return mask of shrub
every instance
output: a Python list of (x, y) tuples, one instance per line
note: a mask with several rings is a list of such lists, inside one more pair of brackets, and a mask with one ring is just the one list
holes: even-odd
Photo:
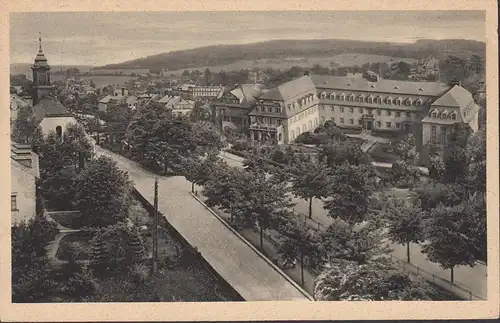
[(140, 284), (146, 282), (149, 277), (150, 271), (150, 270), (146, 265), (142, 264), (134, 264), (134, 265), (130, 267), (130, 274), (132, 279), (136, 284)]
[(97, 290), (98, 286), (96, 279), (93, 277), (91, 272), (88, 268), (84, 267), (83, 270), (77, 272), (68, 280), (67, 284), (64, 284), (61, 291), (66, 295), (83, 297), (88, 296), (92, 294)]

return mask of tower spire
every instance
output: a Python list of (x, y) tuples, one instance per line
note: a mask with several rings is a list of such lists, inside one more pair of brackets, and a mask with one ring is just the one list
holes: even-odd
[(42, 45), (41, 32), (39, 32), (39, 51), (42, 52)]

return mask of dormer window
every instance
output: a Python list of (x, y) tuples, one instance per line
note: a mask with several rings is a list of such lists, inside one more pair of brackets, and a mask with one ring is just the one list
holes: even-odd
[(392, 103), (392, 99), (393, 98), (389, 97), (387, 99), (386, 97), (385, 103), (391, 105)]
[(412, 100), (413, 99), (409, 98), (405, 101), (405, 105), (407, 106), (411, 106), (412, 104)]
[(432, 118), (437, 118), (437, 114), (434, 110), (432, 113)]
[(355, 95), (353, 94), (352, 93), (349, 97), (349, 101), (351, 102), (355, 101), (354, 100)]
[(365, 96), (364, 95), (360, 95), (358, 98), (358, 102), (364, 102)]
[(288, 104), (287, 107), (290, 112), (291, 109), (291, 104)]
[(396, 104), (399, 105), (401, 105), (402, 100), (399, 96), (396, 100)]
[(380, 96), (379, 95), (376, 99), (376, 101), (378, 104), (382, 104), (382, 97)]
[(421, 106), (422, 105), (422, 101), (419, 97), (419, 99), (417, 99), (416, 104), (417, 106)]
[(455, 112), (454, 111), (451, 115), (451, 119), (454, 120), (458, 119), (457, 118), (457, 116)]
[(373, 96), (370, 95), (367, 99), (368, 104), (369, 103), (373, 103)]
[(335, 100), (336, 99), (336, 95), (335, 92), (331, 92), (333, 93), (330, 93), (330, 100)]
[(339, 96), (339, 100), (344, 101), (345, 99), (345, 94), (343, 93)]
[(321, 99), (326, 99), (326, 92), (322, 92), (320, 95)]
[(419, 88), (418, 91), (422, 92), (424, 90), (421, 88)]

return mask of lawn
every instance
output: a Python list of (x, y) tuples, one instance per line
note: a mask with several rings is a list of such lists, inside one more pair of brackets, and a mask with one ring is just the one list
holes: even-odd
[(90, 244), (91, 235), (87, 232), (76, 232), (74, 233), (70, 233), (63, 237), (61, 241), (58, 249), (56, 254), (56, 258), (60, 260), (68, 260), (66, 254), (68, 244), (75, 243), (79, 244), (81, 248), (81, 252), (77, 258), (77, 260), (89, 260)]
[(74, 229), (80, 229), (81, 223), (81, 215), (79, 212), (69, 211), (67, 212), (61, 211), (59, 212), (49, 212), (49, 216), (58, 223), (63, 226), (67, 228)]

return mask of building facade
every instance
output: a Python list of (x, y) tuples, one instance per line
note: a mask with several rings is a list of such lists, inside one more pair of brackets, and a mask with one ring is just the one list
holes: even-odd
[(249, 115), (257, 101), (256, 98), (260, 96), (263, 93), (261, 88), (257, 86), (248, 84), (240, 84), (224, 90), (213, 104), (213, 112), (212, 114), (215, 122), (223, 129), (226, 127), (232, 128), (243, 127), (247, 127), (250, 123)]
[(16, 224), (20, 222), (29, 220), (35, 216), (37, 211), (37, 191), (36, 187), (37, 179), (40, 177), (38, 155), (32, 152), (30, 146), (17, 144), (11, 141), (11, 221), (12, 225)]
[[(431, 141), (433, 129), (443, 129), (443, 124), (462, 122), (469, 124), (475, 132), (478, 127), (478, 114), (479, 108), (474, 102), (470, 93), (459, 85), (447, 84), (435, 82), (411, 82), (359, 77), (345, 77), (321, 75), (307, 75), (281, 85), (260, 96), (257, 100), (250, 114), (250, 135), (252, 140), (271, 140), (277, 143), (290, 143), (303, 133), (311, 131), (328, 120), (332, 120), (341, 128), (352, 128), (366, 131), (407, 132), (418, 130), (422, 132), (422, 144), (425, 145)], [(432, 109), (439, 111), (446, 109), (446, 119), (433, 118)], [(449, 112), (456, 109), (456, 118)], [(458, 111), (463, 115), (458, 118)]]
[(188, 88), (188, 91), (190, 98), (195, 99), (217, 99), (223, 89), (223, 87), (219, 86), (196, 86)]

